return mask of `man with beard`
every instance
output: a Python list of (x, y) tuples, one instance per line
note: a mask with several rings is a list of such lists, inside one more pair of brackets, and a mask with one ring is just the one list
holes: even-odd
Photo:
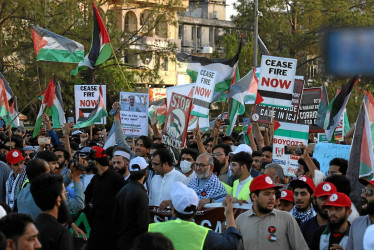
[(124, 186), (125, 182), (122, 176), (121, 176), (113, 170), (109, 168), (109, 161), (105, 149), (95, 146), (91, 148), (90, 154), (91, 160), (94, 160), (97, 170), (97, 174), (93, 177), (85, 192), (86, 207), (92, 208), (92, 215), (91, 228), (92, 228), (88, 242), (87, 249), (115, 249), (115, 242), (113, 238), (114, 232), (112, 232), (113, 227), (111, 223), (113, 206), (115, 201), (115, 197), (119, 190)]
[(57, 173), (58, 168), (59, 170), (59, 165), (58, 158), (54, 152), (46, 150), (42, 150), (44, 151), (40, 151), (36, 154), (35, 158), (37, 158), (45, 160), (48, 164), (50, 168), (50, 172), (53, 173)]
[(213, 172), (214, 166), (214, 161), (212, 156), (207, 153), (203, 153), (198, 156), (195, 165), (195, 169), (197, 177), (193, 178), (188, 185), (188, 187), (193, 189), (196, 193), (199, 199), (198, 210), (200, 210), (206, 204), (214, 202), (222, 202), (227, 194), (226, 190), (218, 178)]
[(281, 211), (274, 209), (275, 199), (275, 190), (283, 187), (281, 186), (275, 186), (270, 177), (266, 175), (260, 175), (252, 180), (250, 187), (250, 197), (253, 203), (252, 209), (239, 215), (236, 219), (237, 229), (243, 236), (238, 249), (288, 249), (307, 250), (308, 247), (294, 218), (287, 212)]
[(36, 149), (32, 146), (25, 146), (23, 149), (24, 153), (25, 154), (23, 154), (26, 160), (25, 162), (27, 163), (28, 162), (33, 159), (36, 153)]
[(290, 212), (294, 217), (299, 224), (299, 225), (304, 222), (316, 216), (316, 213), (312, 206), (312, 200), (315, 189), (315, 187), (312, 179), (308, 177), (304, 176), (300, 176), (299, 178), (290, 182), (290, 187), (293, 189), (295, 206), (293, 208)]
[(219, 180), (231, 186), (233, 185), (233, 180), (231, 176), (231, 171), (229, 168), (229, 153), (232, 152), (231, 148), (229, 145), (223, 144), (219, 144), (215, 146), (214, 145), (212, 152), (212, 156), (219, 160), (222, 167), (219, 176)]
[(232, 176), (236, 179), (233, 184), (232, 197), (233, 195), (233, 202), (242, 204), (243, 202), (246, 203), (249, 201), (250, 192), (249, 187), (253, 179), (250, 173), (250, 167), (252, 164), (252, 159), (251, 155), (246, 152), (241, 151), (241, 152), (234, 154), (231, 158), (231, 166)]
[(67, 228), (66, 228), (60, 224), (69, 222), (69, 215), (67, 207), (65, 203), (65, 189), (62, 176), (50, 174), (42, 174), (35, 178), (31, 184), (31, 193), (35, 201), (35, 202), (42, 211), (36, 219), (35, 223), (36, 227), (39, 231), (38, 239), (42, 245), (43, 249), (50, 250), (62, 249), (66, 250), (73, 249), (73, 243), (72, 236)]
[(59, 147), (54, 149), (54, 152), (58, 159), (58, 167), (57, 172), (60, 173), (64, 168), (67, 164), (70, 158), (70, 154), (69, 153), (66, 149)]
[(317, 213), (316, 216), (301, 224), (300, 228), (309, 247), (311, 248), (312, 246), (313, 237), (316, 231), (327, 226), (328, 222), (328, 213), (327, 208), (321, 207), (326, 204), (329, 196), (337, 192), (336, 188), (332, 183), (326, 182), (322, 182), (316, 187), (314, 196), (313, 201), (313, 207)]
[(346, 249), (346, 245), (348, 240), (348, 236), (350, 225), (348, 218), (351, 212), (351, 201), (349, 197), (343, 193), (337, 192), (329, 196), (327, 203), (322, 206), (328, 208), (328, 224), (326, 228), (321, 228), (315, 233), (311, 249), (314, 250), (342, 249)]
[(350, 229), (348, 241), (346, 247), (347, 250), (359, 250), (363, 249), (363, 238), (365, 231), (370, 225), (374, 224), (374, 178), (369, 181), (363, 178), (359, 178), (359, 182), (365, 186), (362, 190), (361, 199), (362, 197), (362, 213), (368, 215), (361, 216), (354, 220)]
[(149, 222), (149, 209), (148, 205), (149, 201), (143, 184), (147, 175), (147, 169), (148, 165), (143, 157), (137, 157), (132, 159), (129, 166), (130, 175), (128, 183), (119, 191), (116, 197), (113, 213), (113, 224), (115, 228), (114, 231), (116, 235), (116, 241), (118, 248), (122, 250), (131, 249), (136, 236), (146, 233)]
[(113, 169), (122, 176), (123, 176), (125, 181), (127, 181), (130, 175), (129, 169), (128, 169), (130, 161), (130, 154), (127, 149), (123, 148), (123, 147), (118, 146), (114, 148), (113, 153), (112, 163), (113, 165)]

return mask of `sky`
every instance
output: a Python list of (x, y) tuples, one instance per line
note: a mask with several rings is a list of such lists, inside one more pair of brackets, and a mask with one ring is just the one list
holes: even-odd
[(230, 17), (232, 15), (236, 15), (237, 13), (238, 12), (234, 9), (233, 4), (233, 3), (237, 1), (235, 0), (226, 0), (226, 5), (227, 3), (226, 10), (226, 20), (230, 21), (231, 20)]

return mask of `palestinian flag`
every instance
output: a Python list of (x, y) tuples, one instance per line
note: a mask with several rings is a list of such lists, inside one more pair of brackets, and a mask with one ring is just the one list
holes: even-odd
[[(229, 118), (230, 124), (227, 126), (226, 131), (226, 135), (231, 135), (237, 119), (238, 113), (239, 107), (240, 109), (241, 104), (238, 100), (231, 98), (228, 99), (229, 106), (228, 111), (229, 109)], [(238, 69), (236, 65), (235, 69), (236, 73), (234, 77), (233, 78), (230, 90), (236, 81), (240, 79), (239, 69)]]
[(342, 89), (334, 99), (330, 102), (323, 125), (328, 140), (329, 142), (332, 138), (334, 131), (338, 124), (341, 116), (345, 109), (353, 87), (359, 79), (358, 76), (354, 76)]
[(5, 89), (8, 100), (11, 100), (13, 98), (14, 94), (9, 84), (2, 73), (0, 71), (0, 78), (3, 82)]
[(0, 78), (0, 116), (4, 119), (5, 123), (8, 119), (9, 121), (9, 115), (10, 110), (8, 98), (7, 93), (4, 82), (2, 78)]
[(77, 42), (67, 38), (59, 35), (40, 27), (31, 24), (31, 31), (34, 44), (34, 49), (37, 62), (38, 61), (49, 61), (69, 63), (78, 63), (83, 61), (84, 57), (84, 46)]
[(99, 91), (99, 97), (97, 106), (92, 110), (87, 119), (87, 120), (78, 123), (73, 127), (76, 128), (81, 128), (91, 126), (95, 124), (96, 122), (100, 122), (102, 118), (107, 117), (108, 115), (104, 102), (102, 95), (102, 88), (100, 84)]
[(373, 178), (374, 168), (374, 153), (373, 149), (374, 137), (374, 99), (369, 91), (365, 91), (365, 95), (363, 101), (362, 108), (362, 112), (364, 112), (364, 118), (362, 136), (361, 146), (360, 163), (359, 178), (363, 177), (367, 178), (371, 180)]
[(327, 90), (325, 84), (322, 84), (321, 91), (321, 96), (319, 105), (317, 113), (316, 125), (322, 128), (326, 127), (325, 126), (324, 124), (326, 120), (326, 116), (328, 109), (329, 103)]
[(229, 90), (233, 78), (235, 74), (235, 70), (239, 57), (241, 50), (242, 43), (240, 39), (239, 47), (235, 56), (231, 59), (210, 59), (205, 57), (201, 57), (190, 55), (186, 53), (178, 53), (176, 56), (178, 61), (184, 63), (188, 63), (187, 68), (187, 74), (192, 78), (193, 82), (196, 82), (197, 77), (199, 69), (204, 69), (217, 72), (216, 79), (216, 84), (214, 90), (213, 98), (212, 102), (223, 101), (225, 100), (227, 91)]
[(263, 42), (259, 35), (258, 36), (258, 44), (262, 55), (268, 55), (269, 57), (270, 53), (266, 46)]
[(38, 134), (42, 123), (42, 119), (43, 113), (46, 113), (48, 117), (52, 117), (53, 128), (60, 128), (66, 123), (64, 110), (63, 107), (63, 103), (61, 93), (61, 89), (59, 84), (54, 83), (54, 77), (52, 76), (46, 89), (41, 95), (42, 102), (35, 124), (34, 128), (33, 137), (36, 137)]
[(78, 67), (70, 72), (71, 75), (77, 75), (79, 71), (83, 70), (86, 66), (92, 69), (101, 64), (105, 62), (110, 56), (112, 52), (110, 42), (110, 38), (103, 21), (94, 3), (92, 1), (93, 7), (93, 30), (91, 48), (89, 53), (85, 56), (84, 61), (79, 63)]
[(7, 125), (11, 123), (12, 121), (12, 127), (16, 127), (20, 125), (18, 113), (17, 97), (15, 96), (14, 96), (12, 104), (10, 107), (9, 114), (8, 116), (4, 117), (4, 120)]

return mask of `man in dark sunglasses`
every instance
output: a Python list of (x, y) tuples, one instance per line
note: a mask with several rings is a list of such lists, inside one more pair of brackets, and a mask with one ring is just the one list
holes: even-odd
[(359, 249), (363, 249), (363, 237), (366, 230), (368, 226), (374, 224), (374, 179), (368, 180), (364, 178), (360, 178), (359, 180), (364, 186), (361, 193), (362, 205), (362, 213), (367, 215), (361, 216), (354, 220), (350, 229), (348, 241), (345, 249), (353, 249), (351, 250)]

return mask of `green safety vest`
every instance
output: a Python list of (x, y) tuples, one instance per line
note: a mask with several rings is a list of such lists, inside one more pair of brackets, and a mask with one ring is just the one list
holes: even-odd
[(237, 189), (237, 188), (239, 184), (239, 180), (238, 179), (234, 181), (233, 185), (233, 189), (232, 196), (237, 198), (239, 200), (243, 200), (248, 201), (250, 197), (250, 192), (249, 187), (253, 179), (253, 178), (246, 183), (245, 184), (241, 190), (238, 197), (236, 197)]
[(149, 232), (157, 232), (161, 233), (171, 240), (174, 246), (174, 250), (180, 250), (189, 249), (198, 250), (198, 249), (202, 250), (204, 245), (205, 239), (210, 229), (198, 225), (191, 221), (177, 220), (170, 220), (170, 221), (158, 223), (153, 223), (149, 225)]
[(221, 182), (225, 189), (227, 193), (227, 194), (231, 194), (232, 190), (232, 187), (222, 181)]

